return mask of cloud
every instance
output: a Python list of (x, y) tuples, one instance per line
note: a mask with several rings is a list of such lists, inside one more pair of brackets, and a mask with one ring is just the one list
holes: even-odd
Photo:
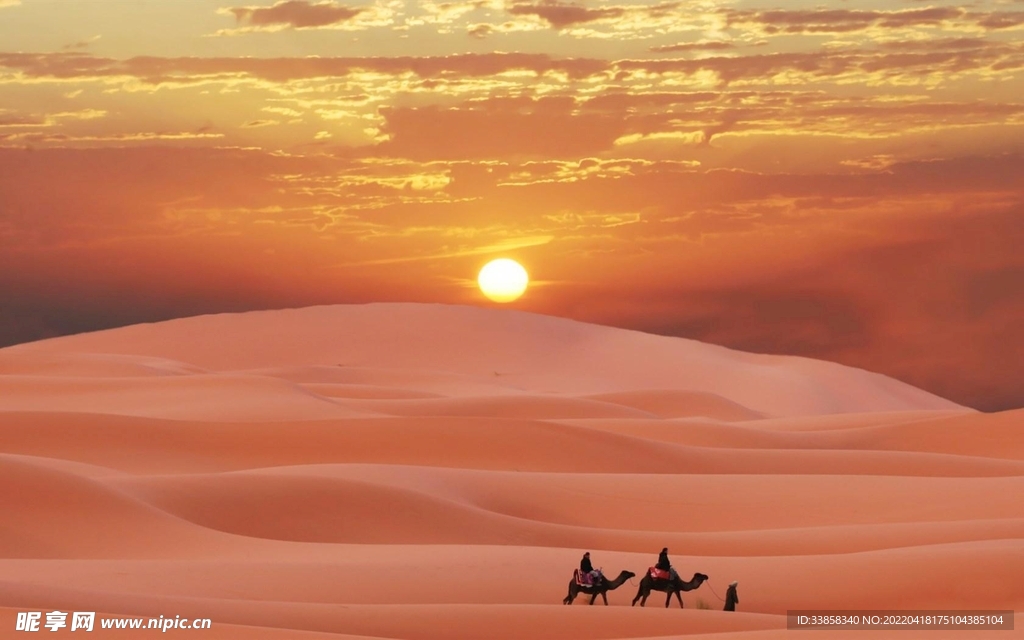
[(67, 51), (84, 50), (89, 48), (94, 43), (100, 40), (102, 36), (98, 35), (87, 39), (79, 41), (63, 46), (61, 50)]
[(492, 34), (495, 30), (494, 26), (487, 24), (477, 24), (467, 28), (467, 34), (476, 38), (484, 38)]
[(75, 121), (84, 121), (100, 119), (107, 115), (106, 111), (94, 109), (82, 109), (84, 110), (52, 113), (42, 115), (36, 114), (22, 114), (0, 110), (0, 139), (4, 139), (2, 130), (6, 128), (51, 128), (59, 126), (62, 122)]
[(652, 5), (634, 4), (589, 6), (585, 3), (556, 0), (544, 0), (530, 2), (520, 1), (505, 2), (505, 13), (512, 19), (498, 23), (478, 23), (468, 26), (468, 34), (477, 37), (484, 37), (492, 33), (510, 33), (518, 31), (531, 31), (548, 28), (557, 30), (562, 34), (577, 38), (607, 38), (647, 35), (654, 33), (664, 34), (695, 29), (692, 12), (687, 15), (683, 2), (663, 2)]
[(893, 74), (926, 75), (942, 72), (980, 70), (995, 64), (1006, 70), (1024, 66), (1024, 51), (1010, 44), (994, 42), (974, 47), (964, 46), (955, 49), (896, 52), (865, 49), (783, 53), (727, 57), (710, 57), (693, 60), (627, 60), (610, 61), (582, 58), (561, 59), (542, 54), (466, 54), (433, 57), (301, 58), (175, 58), (141, 57), (117, 60), (73, 53), (49, 54), (0, 53), (0, 66), (21, 70), (27, 77), (74, 78), (132, 77), (148, 83), (184, 82), (245, 76), (276, 82), (296, 80), (351, 77), (363, 73), (399, 74), (410, 73), (422, 78), (470, 78), (491, 77), (505, 72), (528, 71), (538, 74), (563, 73), (571, 80), (614, 75), (621, 81), (628, 81), (628, 73), (674, 73), (694, 76), (704, 72), (713, 73), (726, 83), (738, 80), (768, 80), (783, 72), (811, 77), (831, 77), (847, 74), (886, 71)]
[(977, 16), (977, 24), (982, 27), (992, 30), (1015, 29), (1024, 26), (1024, 12), (995, 12), (988, 14), (981, 14)]
[(33, 143), (99, 143), (122, 142), (138, 142), (203, 140), (223, 138), (224, 133), (190, 132), (137, 132), (100, 135), (74, 135), (59, 133), (28, 133), (0, 134), (0, 142)]
[(520, 15), (535, 16), (545, 21), (553, 28), (562, 29), (573, 25), (582, 24), (595, 21), (619, 18), (624, 15), (625, 9), (621, 7), (601, 7), (589, 8), (577, 3), (566, 3), (555, 0), (544, 0), (537, 4), (520, 3), (514, 4), (506, 11), (512, 15)]
[(688, 145), (699, 145), (707, 143), (710, 139), (702, 132), (665, 131), (646, 134), (635, 133), (626, 135), (616, 139), (613, 144), (617, 146), (635, 145), (652, 142), (673, 142)]
[(547, 235), (545, 236), (521, 237), (511, 238), (492, 244), (468, 248), (461, 248), (438, 253), (429, 253), (420, 255), (370, 260), (360, 262), (335, 265), (336, 268), (406, 263), (443, 260), (462, 257), (484, 255), (549, 244), (555, 237)]
[(428, 23), (442, 25), (452, 24), (465, 16), (481, 9), (501, 9), (503, 5), (502, 0), (467, 0), (463, 1), (443, 2), (424, 1), (417, 3), (419, 8), (426, 14), (412, 19), (407, 19), (407, 23), (415, 24)]
[[(549, 79), (569, 90), (573, 82), (589, 79), (626, 86), (647, 82), (652, 75), (676, 76), (675, 86), (711, 87), (716, 79), (720, 87), (735, 83), (776, 83), (779, 76), (796, 85), (823, 79), (848, 79), (862, 84), (948, 82), (963, 74), (978, 74), (989, 78), (1024, 68), (1024, 51), (1019, 44), (975, 39), (944, 40), (955, 45), (897, 49), (861, 48), (735, 56), (712, 56), (695, 59), (634, 59), (558, 58), (543, 54), (514, 54), (492, 53), (423, 57), (310, 58), (195, 58), (138, 57), (120, 60), (67, 52), (47, 54), (0, 53), (0, 66), (22, 72), (16, 83), (30, 83), (35, 79), (74, 80), (105, 80), (109, 84), (134, 80), (133, 91), (142, 86), (185, 86), (202, 82), (238, 82), (245, 78), (283, 84), (299, 80), (320, 81), (344, 77), (358, 83), (365, 77), (364, 91), (383, 85), (389, 94), (410, 84), (398, 77), (406, 73), (436, 84), (419, 86), (431, 91), (441, 83), (464, 90), (473, 86), (466, 81), (479, 79), (484, 94), (490, 93), (495, 81), (515, 84), (534, 81), (496, 75), (525, 71), (535, 75), (525, 77), (554, 76)], [(387, 88), (388, 79), (372, 74), (391, 76), (397, 84)]]
[(196, 81), (213, 77), (247, 76), (275, 82), (309, 79), (340, 78), (368, 72), (395, 75), (410, 73), (423, 78), (435, 78), (439, 76), (482, 77), (513, 71), (531, 71), (535, 73), (560, 72), (574, 79), (605, 71), (609, 66), (606, 61), (580, 58), (561, 59), (544, 54), (491, 53), (425, 57), (398, 56), (394, 57), (335, 58), (270, 58), (220, 57), (210, 58), (188, 57), (176, 58), (143, 56), (120, 60), (77, 53), (0, 53), (0, 66), (20, 70), (28, 77), (70, 79), (130, 77), (149, 83)]
[[(314, 143), (337, 154), (453, 161), (509, 158), (564, 159), (603, 155), (707, 161), (706, 153), (732, 147), (729, 163), (751, 169), (769, 155), (767, 139), (800, 147), (812, 135), (832, 164), (886, 152), (883, 141), (921, 134), (905, 144), (924, 149), (932, 136), (968, 127), (985, 128), (989, 147), (1004, 148), (1024, 119), (1020, 104), (999, 101), (995, 94), (975, 98), (950, 90), (922, 92), (911, 85), (930, 86), (956, 78), (1005, 79), (1024, 66), (1024, 51), (1018, 44), (980, 38), (948, 38), (931, 41), (889, 40), (869, 48), (699, 58), (601, 60), (590, 58), (561, 59), (539, 54), (470, 54), (413, 58), (181, 58), (143, 57), (119, 60), (78, 53), (0, 54), (7, 81), (32, 92), (55, 83), (92, 84), (86, 98), (66, 104), (64, 113), (103, 113), (82, 108), (92, 104), (116, 105), (122, 98), (142, 107), (165, 97), (164, 87), (174, 87), (175, 98), (207, 102), (218, 89), (231, 92), (236, 116), (217, 125), (224, 145), (277, 144), (307, 153), (297, 145)], [(209, 119), (182, 120), (165, 133), (118, 117), (92, 122), (58, 115), (5, 113), (4, 144), (58, 144), (145, 141), (141, 134), (194, 132)], [(853, 154), (832, 143), (821, 144), (825, 135), (854, 142), (873, 141), (877, 148), (858, 148)], [(890, 84), (887, 88), (837, 92), (831, 82), (863, 86)], [(45, 135), (24, 135), (32, 124), (54, 128)], [(806, 154), (786, 152), (774, 155), (791, 162), (806, 159)], [(255, 131), (276, 121), (288, 126)], [(711, 153), (712, 162), (724, 162), (718, 153)], [(108, 98), (121, 90), (132, 95)]]
[(702, 72), (713, 73), (723, 86), (742, 81), (764, 82), (784, 74), (792, 83), (799, 84), (814, 79), (837, 78), (859, 78), (858, 82), (879, 84), (888, 80), (902, 84), (927, 77), (941, 82), (940, 76), (1024, 68), (1024, 54), (1018, 46), (1002, 43), (993, 43), (989, 46), (956, 50), (914, 51), (881, 51), (861, 48), (830, 51), (791, 52), (730, 57), (717, 56), (690, 60), (620, 60), (614, 64), (619, 70), (652, 73), (694, 75)]
[(600, 114), (574, 114), (575, 102), (570, 98), (547, 98), (538, 100), (520, 99), (496, 99), (462, 105), (458, 108), (442, 108), (435, 106), (415, 108), (385, 108), (381, 110), (385, 123), (382, 130), (390, 139), (378, 147), (379, 153), (417, 159), (470, 159), (525, 156), (552, 158), (578, 157), (596, 153), (609, 148), (614, 140), (626, 130), (623, 118)]
[(47, 126), (51, 123), (47, 118), (35, 115), (8, 113), (0, 111), (0, 129), (6, 128), (23, 127), (34, 127)]
[(903, 30), (923, 27), (970, 31), (974, 27), (991, 30), (1014, 28), (1024, 23), (1024, 12), (970, 12), (963, 8), (947, 6), (916, 9), (881, 10), (837, 9), (780, 10), (725, 10), (721, 13), (730, 27), (753, 27), (759, 32), (766, 35), (818, 34), (837, 34), (889, 30)]
[(961, 37), (959, 38), (936, 38), (920, 40), (889, 40), (878, 43), (879, 49), (886, 50), (915, 51), (941, 51), (980, 49), (1004, 46), (1000, 43), (982, 38), (970, 37)]
[(270, 30), (285, 28), (307, 29), (328, 27), (342, 24), (360, 15), (365, 9), (344, 6), (330, 0), (323, 2), (313, 3), (306, 0), (284, 0), (269, 7), (232, 7), (223, 11), (235, 16), (239, 24), (259, 29)]
[(878, 10), (825, 9), (811, 10), (726, 10), (724, 14), (730, 26), (741, 25), (759, 26), (763, 32), (768, 34), (787, 33), (846, 33), (866, 30), (871, 27), (878, 26), (892, 28), (939, 24), (944, 21), (954, 20), (963, 16), (967, 11), (954, 7), (929, 8), (924, 9)]
[(255, 120), (253, 121), (248, 121), (241, 126), (244, 128), (259, 128), (277, 125), (280, 124), (279, 121), (273, 120)]
[(717, 51), (734, 49), (737, 46), (731, 42), (702, 40), (702, 41), (663, 45), (650, 47), (650, 51), (658, 53), (690, 52), (693, 51)]

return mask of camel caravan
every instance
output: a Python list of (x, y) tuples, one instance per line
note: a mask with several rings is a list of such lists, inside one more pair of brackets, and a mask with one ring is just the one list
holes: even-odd
[[(658, 563), (648, 569), (640, 581), (639, 587), (631, 606), (635, 606), (639, 602), (642, 608), (653, 590), (667, 594), (665, 606), (669, 607), (674, 594), (682, 609), (681, 592), (695, 590), (709, 579), (707, 575), (696, 572), (689, 581), (683, 581), (671, 564), (668, 557), (668, 549), (664, 548), (659, 555)], [(591, 562), (589, 552), (586, 552), (581, 560), (579, 569), (574, 570), (573, 577), (569, 584), (567, 596), (563, 600), (563, 604), (570, 606), (579, 594), (591, 595), (590, 604), (593, 605), (597, 597), (601, 596), (605, 605), (608, 605), (607, 592), (615, 590), (637, 574), (623, 569), (615, 579), (606, 578), (600, 569), (595, 570)], [(729, 586), (726, 593), (724, 611), (735, 611), (735, 607), (738, 602), (737, 587), (738, 583), (734, 581)]]

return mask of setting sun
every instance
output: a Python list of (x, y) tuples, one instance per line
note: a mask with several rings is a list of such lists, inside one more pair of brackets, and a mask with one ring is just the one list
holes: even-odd
[(485, 296), (493, 301), (504, 303), (513, 301), (519, 298), (526, 290), (529, 280), (526, 270), (517, 262), (510, 259), (504, 258), (491, 261), (481, 269), (478, 278), (479, 287)]

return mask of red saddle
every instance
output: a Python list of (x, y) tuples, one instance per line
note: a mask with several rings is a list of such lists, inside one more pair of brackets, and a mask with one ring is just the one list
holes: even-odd
[(654, 566), (649, 568), (649, 574), (652, 579), (671, 580), (671, 574), (667, 571), (661, 570)]

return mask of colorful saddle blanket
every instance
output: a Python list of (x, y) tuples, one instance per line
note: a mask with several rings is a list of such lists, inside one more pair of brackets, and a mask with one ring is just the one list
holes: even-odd
[(577, 585), (586, 587), (593, 586), (595, 583), (600, 581), (600, 578), (595, 579), (589, 574), (582, 572), (578, 569), (574, 569), (574, 580)]
[(667, 571), (661, 570), (654, 566), (649, 568), (649, 574), (652, 579), (667, 580), (671, 580), (671, 574)]

